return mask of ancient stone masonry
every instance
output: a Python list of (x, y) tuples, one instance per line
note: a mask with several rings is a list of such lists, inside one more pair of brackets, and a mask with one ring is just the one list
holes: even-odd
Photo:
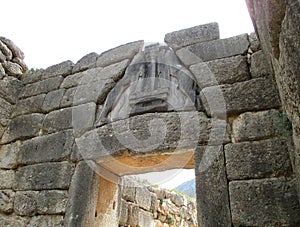
[[(149, 44), (139, 41), (126, 44), (100, 54), (92, 53), (85, 56), (75, 64), (68, 61), (20, 76), (7, 74), (0, 81), (0, 226), (117, 226), (122, 222), (136, 219), (134, 206), (142, 208), (144, 221), (148, 220), (149, 203), (143, 204), (143, 197), (138, 193), (147, 193), (160, 198), (153, 189), (140, 192), (134, 190), (134, 205), (126, 203), (133, 200), (122, 197), (122, 176), (126, 175), (178, 168), (195, 168), (196, 177), (197, 217), (198, 226), (300, 226), (300, 211), (296, 183), (298, 177), (298, 157), (292, 142), (297, 145), (296, 126), (288, 107), (287, 114), (293, 124), (293, 130), (280, 101), (283, 91), (279, 89), (280, 97), (273, 76), (274, 63), (268, 60), (268, 54), (254, 34), (245, 34), (220, 40), (218, 24), (212, 23), (169, 33), (165, 37), (166, 44)], [(8, 47), (12, 49), (8, 42), (0, 41)], [(160, 220), (156, 226), (160, 226), (164, 220)], [(282, 39), (290, 37), (282, 34)], [(286, 21), (295, 19), (287, 17)]]

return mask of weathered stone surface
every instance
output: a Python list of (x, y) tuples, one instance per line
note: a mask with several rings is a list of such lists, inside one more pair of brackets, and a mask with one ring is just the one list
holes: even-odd
[(42, 110), (46, 112), (48, 112), (56, 109), (60, 107), (60, 104), (63, 97), (65, 93), (65, 89), (58, 89), (60, 90), (55, 90), (50, 92), (46, 95), (42, 106)]
[(98, 58), (97, 61), (97, 67), (101, 66), (102, 67), (121, 61), (125, 59), (128, 59), (133, 58), (134, 55), (137, 54), (142, 47), (144, 43), (143, 41), (138, 41), (130, 43), (129, 43), (112, 49), (102, 53)]
[(193, 27), (173, 32), (166, 34), (164, 40), (166, 43), (174, 49), (176, 49), (197, 43), (219, 39), (219, 28), (217, 23), (208, 23), (210, 24), (206, 24)]
[(135, 201), (138, 205), (140, 207), (146, 210), (150, 210), (151, 208), (151, 192), (150, 192), (142, 187), (136, 187)]
[(11, 170), (0, 170), (0, 189), (12, 189), (14, 185), (15, 181), (15, 171)]
[(256, 140), (273, 137), (277, 135), (282, 136), (289, 137), (291, 133), (291, 129), (289, 127), (288, 120), (282, 111), (275, 110), (271, 110), (263, 111), (252, 113), (254, 112), (247, 112), (242, 114), (232, 122), (232, 138), (233, 142), (247, 141)]
[(24, 73), (28, 71), (28, 67), (27, 66), (23, 60), (17, 57), (16, 57), (12, 59), (12, 63), (13, 62), (19, 65), (22, 69), (22, 73)]
[(293, 182), (290, 182), (284, 179), (270, 178), (272, 179), (242, 181), (234, 181), (229, 183), (229, 189), (232, 219), (233, 224), (237, 226), (299, 226), (300, 222), (300, 218), (299, 214), (300, 210), (295, 187)]
[(69, 61), (67, 61), (51, 66), (44, 70), (42, 75), (41, 79), (46, 79), (51, 77), (62, 76), (66, 76), (70, 74), (71, 74), (73, 66), (74, 66), (73, 62)]
[(16, 57), (21, 58), (19, 59), (24, 59), (24, 57), (25, 57), (23, 52), (14, 44), (11, 40), (4, 37), (0, 37), (1, 42), (3, 42), (9, 49), (12, 53), (13, 56)]
[(36, 82), (31, 84), (27, 84), (22, 91), (20, 95), (21, 98), (24, 98), (37, 95), (39, 94), (46, 93), (50, 92), (50, 91), (58, 89), (63, 80), (63, 77), (61, 76), (57, 76), (55, 77), (51, 77), (51, 78)]
[(135, 181), (129, 177), (122, 177), (122, 198), (126, 200), (127, 201), (133, 202), (135, 201), (136, 193), (136, 187), (134, 187), (135, 183)]
[(63, 216), (57, 215), (42, 215), (40, 216), (35, 216), (32, 218), (27, 226), (28, 227), (39, 227), (44, 226), (59, 227), (63, 227)]
[(7, 125), (8, 122), (12, 111), (13, 109), (13, 105), (8, 102), (0, 97), (0, 124), (5, 125), (3, 126)]
[(62, 162), (58, 163), (47, 163), (32, 165), (27, 166), (19, 168), (16, 174), (16, 190), (32, 190), (55, 189), (68, 189), (73, 171), (73, 165), (66, 162)]
[(42, 214), (64, 214), (65, 212), (67, 202), (68, 198), (68, 194), (67, 191), (51, 190), (49, 191), (41, 191), (36, 198), (37, 204), (37, 213)]
[(1, 39), (0, 41), (0, 49), (1, 51), (5, 56), (8, 61), (11, 60), (12, 60), (13, 55), (11, 51), (4, 42), (3, 43)]
[(98, 54), (93, 52), (91, 53), (90, 53), (81, 58), (75, 65), (73, 68), (72, 73), (76, 73), (82, 71), (92, 68), (95, 68), (96, 66), (96, 65)]
[(22, 192), (18, 191), (20, 192), (16, 192), (14, 204), (14, 211), (17, 215), (28, 216), (32, 216), (35, 214), (36, 214), (37, 203), (36, 198), (38, 194), (38, 192), (30, 191)]
[(209, 115), (224, 115), (225, 111), (229, 115), (237, 114), (248, 111), (252, 111), (263, 110), (273, 108), (278, 108), (280, 105), (278, 94), (274, 83), (271, 78), (258, 78), (247, 81), (233, 84), (234, 85), (223, 85), (211, 87), (204, 88), (201, 92), (201, 98), (203, 102), (205, 108)]
[[(69, 107), (73, 106), (73, 102), (74, 96), (77, 90), (77, 87), (74, 87), (66, 90), (62, 99), (60, 105), (61, 108), (65, 107)], [(68, 78), (67, 76), (66, 80)]]
[(237, 55), (245, 54), (248, 50), (249, 45), (248, 36), (247, 34), (243, 34), (245, 35), (241, 35), (225, 39), (215, 40), (192, 45), (186, 48), (200, 59), (200, 60), (205, 61), (216, 60), (214, 59), (224, 58)]
[(265, 178), (270, 177), (289, 176), (292, 171), (288, 148), (285, 140), (276, 138), (266, 140), (251, 142), (245, 142), (233, 144), (229, 144), (225, 145), (226, 167), (227, 173), (227, 177), (231, 180), (236, 180), (254, 178)]
[(0, 226), (11, 227), (28, 227), (29, 218), (27, 217), (22, 217), (14, 215), (9, 215), (1, 214), (0, 212)]
[[(13, 208), (15, 192), (11, 190), (1, 190), (0, 193), (0, 213), (4, 213), (9, 214), (13, 212)], [(1, 220), (0, 222), (1, 224)]]
[(79, 84), (81, 83), (82, 77), (86, 74), (82, 73), (75, 73), (77, 74), (70, 75), (65, 78), (60, 87), (63, 88), (68, 88), (75, 87)]
[(16, 142), (14, 143), (0, 146), (0, 168), (6, 169), (10, 169), (14, 168), (18, 165), (17, 161), (17, 157), (19, 152), (20, 142)]
[(7, 77), (0, 81), (0, 97), (13, 104), (14, 104), (18, 101), (18, 97), (20, 92), (23, 87), (22, 83), (18, 80), (15, 78), (9, 77)]
[(7, 74), (10, 76), (18, 77), (22, 75), (23, 74), (23, 70), (22, 68), (19, 64), (11, 62), (3, 62), (2, 65), (4, 68)]
[(31, 113), (41, 113), (42, 111), (42, 106), (46, 95), (44, 94), (40, 94), (42, 95), (39, 95), (24, 99), (22, 99), (17, 103), (15, 108), (12, 114), (12, 117), (17, 117), (15, 116), (23, 115)]
[(72, 180), (69, 192), (69, 198), (66, 210), (64, 221), (65, 226), (84, 226), (87, 220), (91, 218), (95, 219), (95, 209), (98, 196), (99, 182), (97, 179), (99, 178), (91, 167), (91, 165), (95, 166), (95, 163), (91, 161), (80, 161), (76, 167)]
[(23, 164), (31, 164), (43, 162), (57, 161), (61, 161), (66, 159), (70, 154), (72, 149), (73, 143), (73, 138), (72, 133), (69, 129), (69, 131), (65, 131), (45, 136), (35, 138), (30, 140), (25, 141), (20, 148), (18, 159), (18, 163)]
[(256, 52), (260, 50), (261, 50), (260, 43), (260, 42), (255, 32), (251, 32), (249, 36), (250, 48), (252, 52)]
[(270, 64), (266, 56), (263, 51), (259, 51), (251, 55), (251, 61), (250, 70), (252, 78), (256, 78), (266, 76), (272, 75), (272, 69)]
[(32, 72), (32, 70), (23, 76), (21, 78), (22, 83), (26, 85), (26, 84), (35, 83), (33, 82), (38, 82), (40, 79), (42, 75), (44, 70), (42, 69), (36, 69), (38, 70), (33, 70)]
[(225, 84), (231, 84), (244, 81), (250, 79), (250, 77), (246, 57), (242, 56), (236, 56), (228, 58), (220, 59), (207, 62), (199, 63), (191, 66), (190, 69), (195, 76), (197, 80), (199, 87), (202, 88), (210, 86)]
[(43, 125), (43, 131), (47, 133), (51, 133), (56, 132), (63, 130), (69, 129), (73, 127), (72, 122), (72, 108), (64, 108), (66, 109), (62, 109), (54, 111), (53, 111), (46, 115)]
[(198, 219), (198, 226), (231, 226), (231, 219), (230, 214), (228, 192), (228, 188), (225, 170), (224, 161), (224, 155), (222, 146), (209, 146), (207, 147), (198, 147), (195, 151), (194, 155), (195, 165), (196, 184), (196, 188)]
[[(5, 70), (0, 62), (0, 77), (1, 79), (6, 75)], [(1, 51), (0, 53), (0, 60), (1, 58)]]
[(96, 104), (94, 103), (89, 103), (81, 105), (72, 108), (72, 123), (75, 137), (79, 137), (85, 132), (91, 129), (92, 129), (93, 126), (95, 121), (96, 109)]
[[(112, 79), (116, 82), (121, 79), (124, 74), (126, 69), (129, 64), (129, 60), (127, 59), (120, 62), (121, 63), (116, 63), (108, 66), (102, 69), (99, 75), (100, 78), (103, 79)], [(91, 80), (93, 79), (89, 80), (87, 81), (93, 81)]]
[(17, 139), (23, 139), (33, 137), (37, 135), (42, 126), (42, 122), (44, 118), (44, 114), (32, 114), (28, 115), (25, 115), (19, 116), (11, 120), (2, 137), (1, 143), (7, 143), (13, 141)]
[(121, 225), (125, 225), (124, 226), (128, 223), (128, 205), (126, 201), (122, 199), (121, 201), (120, 212), (119, 224)]

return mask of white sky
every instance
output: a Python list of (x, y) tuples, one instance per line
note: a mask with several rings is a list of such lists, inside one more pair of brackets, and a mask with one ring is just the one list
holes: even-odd
[(30, 68), (45, 68), (66, 60), (71, 60), (75, 63), (82, 57), (91, 52), (99, 53), (122, 44), (138, 40), (144, 40), (148, 42), (162, 42), (166, 33), (202, 24), (213, 22), (219, 22), (221, 37), (225, 38), (243, 33), (249, 33), (254, 30), (246, 7), (245, 0), (188, 0), (184, 1), (172, 0), (154, 0), (150, 1), (136, 0), (80, 0), (7, 0), (1, 2), (1, 18), (0, 35), (10, 39), (25, 53), (25, 61)]
[[(221, 38), (225, 38), (244, 33), (249, 33), (254, 30), (246, 7), (245, 0), (187, 0), (183, 1), (173, 0), (154, 0), (150, 1), (136, 0), (80, 0), (7, 0), (1, 2), (1, 16), (0, 35), (10, 39), (25, 53), (25, 61), (29, 68), (45, 68), (66, 60), (71, 60), (75, 63), (82, 57), (91, 52), (99, 53), (122, 44), (138, 40), (144, 40), (148, 42), (162, 42), (166, 33), (202, 24), (213, 22), (219, 22)], [(160, 173), (152, 176), (154, 183), (158, 181), (168, 188), (172, 188), (184, 181), (191, 179), (194, 175), (193, 171), (172, 171), (165, 174)], [(165, 180), (161, 180), (158, 176), (166, 176)], [(166, 179), (172, 180), (166, 184)]]

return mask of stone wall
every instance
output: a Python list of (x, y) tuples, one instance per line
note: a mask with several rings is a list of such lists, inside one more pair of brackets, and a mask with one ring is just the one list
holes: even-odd
[(135, 178), (123, 177), (122, 197), (121, 202), (119, 226), (123, 227), (127, 226), (154, 227), (183, 226), (181, 227), (196, 227), (197, 225), (196, 206), (194, 202), (179, 194), (163, 189), (144, 185), (138, 182)]
[[(272, 74), (272, 69), (254, 34), (247, 34), (225, 39), (219, 39), (218, 25), (213, 23), (166, 34), (165, 41), (168, 46), (146, 45), (141, 41), (126, 44), (99, 54), (92, 53), (85, 56), (75, 64), (69, 61), (26, 74), (19, 79), (8, 76), (0, 82), (1, 109), (0, 172), (0, 226), (92, 226), (100, 223), (107, 212), (109, 220), (116, 226), (124, 211), (120, 189), (120, 176), (129, 174), (177, 168), (195, 168), (196, 177), (197, 213), (199, 226), (281, 226), (297, 226), (300, 222), (300, 209), (295, 185), (296, 161), (294, 148), (292, 144), (290, 124), (282, 107)], [(192, 99), (195, 110), (186, 105), (182, 110), (168, 112), (163, 105), (153, 104), (147, 113), (128, 114), (128, 118), (113, 120), (111, 100), (117, 100), (128, 94), (125, 80), (130, 72), (135, 72), (135, 65), (147, 67), (146, 73), (153, 73), (152, 66), (161, 69), (158, 74), (166, 72), (174, 83), (170, 88), (171, 102), (177, 96)], [(147, 50), (162, 62), (134, 64)], [(187, 92), (178, 93), (176, 89), (185, 88)], [(166, 62), (173, 67), (162, 67)], [(191, 86), (187, 87), (185, 81)]]

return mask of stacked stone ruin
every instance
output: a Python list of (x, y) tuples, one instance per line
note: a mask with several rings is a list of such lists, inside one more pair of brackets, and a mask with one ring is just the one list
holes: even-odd
[[(191, 84), (196, 83), (193, 95), (196, 109), (192, 112), (187, 106), (181, 111), (171, 111), (164, 105), (151, 107), (155, 111), (126, 113), (114, 121), (108, 98), (115, 90), (119, 100), (129, 93), (119, 85), (134, 61), (147, 47), (142, 40), (120, 46), (100, 54), (92, 53), (85, 56), (75, 64), (68, 60), (48, 68), (21, 75), (19, 71), (26, 71), (26, 67), (19, 62), (24, 56), (6, 39), (1, 39), (1, 64), (3, 68), (0, 83), (0, 226), (93, 226), (102, 221), (101, 216), (109, 215), (111, 223), (106, 226), (118, 226), (122, 212), (130, 211), (123, 208), (119, 178), (124, 175), (173, 168), (195, 168), (198, 226), (299, 226), (300, 220), (299, 193), (296, 186), (299, 181), (299, 160), (298, 119), (295, 114), (294, 105), (287, 98), (294, 90), (282, 91), (282, 85), (286, 84), (280, 73), (282, 69), (294, 76), (285, 63), (290, 62), (292, 71), (295, 64), (288, 59), (290, 43), (281, 41), (289, 38), (287, 28), (282, 31), (279, 49), (286, 54), (278, 60), (274, 51), (270, 53), (265, 40), (260, 43), (254, 34), (245, 34), (220, 40), (217, 23), (212, 23), (169, 33), (164, 37), (167, 45), (152, 47), (164, 50), (179, 64), (166, 69), (176, 73), (172, 77), (180, 88), (185, 86), (180, 81), (180, 71), (192, 78)], [(161, 122), (165, 123), (166, 132), (164, 141), (154, 149), (145, 149), (141, 152), (132, 152), (129, 148), (135, 137), (140, 141), (149, 137), (149, 121), (158, 127)], [(299, 4), (288, 0), (283, 26), (287, 26), (286, 21), (296, 21), (291, 11), (299, 8)], [(155, 159), (172, 156), (177, 157), (158, 166)], [(261, 41), (265, 31), (257, 20), (257, 27)], [(119, 135), (132, 135), (136, 136), (125, 141), (119, 141)], [(137, 214), (137, 220), (144, 220), (143, 210)], [(193, 158), (178, 163), (178, 162), (191, 153)], [(2, 50), (11, 50), (12, 56), (5, 54)], [(128, 169), (119, 168), (121, 163), (125, 163)], [(132, 102), (138, 105), (136, 96)]]

